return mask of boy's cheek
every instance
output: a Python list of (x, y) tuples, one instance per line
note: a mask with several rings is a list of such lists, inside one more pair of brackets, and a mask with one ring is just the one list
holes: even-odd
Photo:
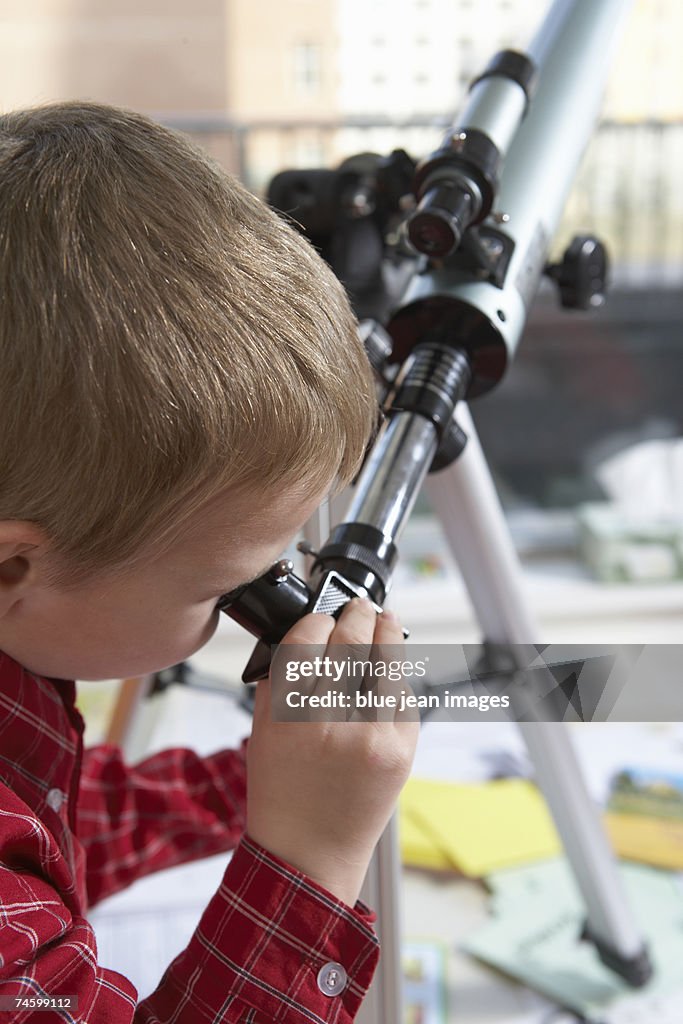
[(27, 638), (9, 653), (36, 674), (55, 678), (89, 680), (122, 678), (150, 673), (186, 660), (209, 641), (217, 628), (220, 615), (215, 606), (215, 600), (188, 607), (160, 609), (157, 613), (144, 609), (107, 609), (106, 613), (92, 607), (60, 608), (60, 614), (41, 614), (39, 630), (32, 621), (27, 628)]
[(210, 606), (204, 617), (204, 626), (203, 637), (200, 644), (201, 647), (208, 642), (213, 636), (217, 629), (220, 619), (221, 612), (215, 607), (215, 603), (212, 601)]
[(215, 602), (207, 602), (206, 605), (194, 610), (191, 616), (183, 622), (182, 627), (173, 633), (174, 644), (182, 648), (174, 663), (184, 660), (189, 657), (206, 644), (214, 634), (217, 628), (220, 616), (220, 612), (215, 608)]
[[(170, 628), (155, 631), (154, 635), (140, 633), (135, 648), (129, 643), (126, 649), (126, 669), (124, 675), (142, 675), (159, 671), (187, 660), (208, 642), (215, 631), (219, 613), (215, 612), (198, 620), (171, 622), (165, 624)], [(115, 675), (122, 675), (119, 670)]]

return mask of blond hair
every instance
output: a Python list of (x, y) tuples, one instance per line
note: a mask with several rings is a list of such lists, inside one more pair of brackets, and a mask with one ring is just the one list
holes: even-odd
[(336, 278), (304, 239), (187, 140), (136, 113), (89, 103), (69, 102), (0, 116), (0, 517), (37, 523), (78, 572), (88, 573), (129, 561), (149, 540), (163, 536), (200, 503), (230, 486), (266, 494), (287, 480), (315, 490), (335, 475), (347, 481), (359, 465), (377, 412), (372, 380), (346, 297)]

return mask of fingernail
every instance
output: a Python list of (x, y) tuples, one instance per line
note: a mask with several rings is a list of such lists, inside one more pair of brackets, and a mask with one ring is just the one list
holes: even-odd
[(399, 620), (397, 614), (393, 610), (389, 609), (383, 609), (382, 616), (383, 620), (391, 624), (398, 624)]

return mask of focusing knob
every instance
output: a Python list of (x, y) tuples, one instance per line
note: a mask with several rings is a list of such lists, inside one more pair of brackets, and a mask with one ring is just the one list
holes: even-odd
[(273, 582), (280, 583), (285, 582), (294, 569), (294, 565), (292, 561), (288, 559), (281, 559), (272, 565), (268, 572), (268, 576)]
[(301, 540), (296, 546), (298, 551), (304, 555), (313, 557), (317, 558), (319, 553), (313, 547), (310, 542), (306, 540)]
[(605, 246), (596, 238), (590, 235), (581, 235), (574, 238), (564, 253), (561, 262), (547, 265), (544, 272), (558, 284), (561, 304), (564, 308), (586, 310), (598, 307), (604, 303), (608, 266), (608, 258)]

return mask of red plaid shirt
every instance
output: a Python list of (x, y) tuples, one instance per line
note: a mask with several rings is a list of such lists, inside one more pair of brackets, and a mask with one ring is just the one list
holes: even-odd
[[(186, 748), (166, 750), (133, 767), (125, 766), (118, 748), (106, 745), (83, 751), (83, 721), (75, 706), (75, 684), (37, 678), (0, 652), (0, 994), (3, 1006), (10, 996), (37, 997), (78, 996), (78, 1010), (42, 1010), (35, 1020), (117, 1024), (191, 1024), (241, 1022), (248, 1024), (349, 1024), (370, 982), (380, 952), (372, 926), (374, 915), (360, 902), (353, 909), (243, 835), (246, 795), (244, 747), (202, 758)], [(156, 991), (139, 1003), (132, 982), (98, 962), (95, 935), (85, 916), (88, 906), (154, 871), (237, 847), (186, 949), (168, 966)], [(0, 1022), (33, 1020), (35, 1009), (0, 1012)]]

